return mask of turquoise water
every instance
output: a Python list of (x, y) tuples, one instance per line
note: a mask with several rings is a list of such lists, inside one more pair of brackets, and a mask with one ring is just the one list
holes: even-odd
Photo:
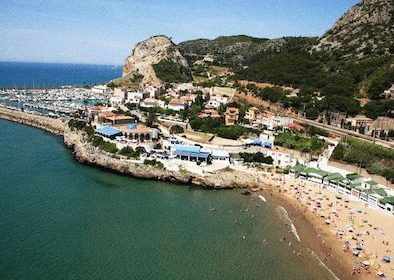
[[(117, 175), (75, 163), (69, 150), (65, 149), (60, 138), (37, 129), (0, 120), (0, 279), (309, 279), (330, 279), (329, 274), (309, 256), (297, 257), (292, 254), (291, 250), (304, 251), (301, 243), (289, 248), (286, 242), (279, 242), (281, 236), (296, 243), (285, 227), (274, 214), (275, 205), (270, 202), (265, 204), (250, 196), (243, 196), (237, 191), (210, 191), (159, 182), (138, 180)], [(209, 211), (213, 206), (217, 211)]]

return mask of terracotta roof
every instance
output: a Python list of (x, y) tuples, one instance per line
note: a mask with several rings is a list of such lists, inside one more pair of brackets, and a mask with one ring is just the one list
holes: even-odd
[(146, 125), (141, 124), (137, 124), (137, 127), (135, 128), (129, 128), (131, 127), (127, 124), (119, 124), (112, 126), (118, 129), (123, 132), (128, 133), (139, 133), (137, 134), (144, 133), (149, 133), (152, 131), (151, 128), (144, 126)]

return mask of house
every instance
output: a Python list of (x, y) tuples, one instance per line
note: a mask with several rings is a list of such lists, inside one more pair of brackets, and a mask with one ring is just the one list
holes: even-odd
[(369, 134), (373, 120), (367, 117), (359, 115), (355, 116), (357, 117), (348, 118), (346, 119), (345, 124), (346, 128), (347, 128), (360, 133), (363, 134)]
[(106, 118), (109, 117), (115, 116), (116, 114), (111, 111), (103, 111), (105, 112), (100, 112), (94, 115), (94, 121), (93, 119), (94, 124), (102, 124), (106, 122)]
[(109, 102), (110, 100), (110, 102), (113, 106), (116, 105), (123, 104), (124, 100), (122, 97), (116, 96), (111, 96)]
[(191, 94), (189, 93), (185, 95), (180, 97), (179, 99), (185, 103), (190, 106), (194, 102), (195, 102), (196, 99), (198, 95), (196, 94)]
[(108, 85), (97, 85), (91, 88), (91, 90), (92, 92), (100, 94), (104, 94), (109, 92), (110, 90), (111, 89), (106, 86)]
[(111, 126), (103, 126), (95, 130), (95, 133), (98, 135), (111, 139), (115, 139), (115, 137), (123, 135), (122, 134), (122, 132), (115, 128)]
[(264, 155), (266, 156), (270, 156), (273, 160), (273, 165), (278, 166), (282, 168), (284, 168), (295, 165), (296, 163), (296, 159), (294, 156), (294, 154), (283, 151), (275, 150), (267, 148), (263, 150)]
[(207, 152), (212, 156), (210, 157), (214, 160), (229, 161), (230, 157), (230, 156), (229, 152), (222, 150), (208, 149), (204, 149), (204, 148), (200, 150), (203, 152)]
[(101, 106), (91, 106), (93, 107), (88, 107), (87, 110), (89, 120), (94, 120), (95, 117), (99, 114), (105, 112), (113, 114), (112, 112), (112, 108), (109, 108)]
[(340, 128), (343, 128), (346, 121), (346, 114), (339, 112), (332, 112), (326, 113), (328, 112), (323, 112), (323, 123), (326, 124)]
[(197, 115), (198, 118), (205, 118), (220, 119), (222, 117), (217, 110), (211, 109), (206, 109), (201, 112), (200, 111)]
[(225, 125), (235, 125), (237, 122), (239, 118), (239, 109), (234, 107), (228, 107), (224, 115), (225, 115)]
[(246, 111), (245, 115), (245, 119), (249, 120), (250, 123), (252, 123), (256, 121), (259, 114), (260, 114), (260, 110), (256, 107), (252, 107), (247, 111)]
[(123, 124), (127, 124), (132, 123), (135, 121), (134, 117), (130, 116), (123, 115), (119, 115), (113, 114), (115, 115), (112, 115), (105, 117), (105, 123), (109, 123), (112, 125)]
[(115, 128), (119, 131), (121, 132), (122, 136), (123, 136), (131, 140), (144, 141), (146, 141), (158, 139), (158, 130), (154, 128), (150, 128), (140, 123), (130, 123), (126, 124), (119, 124), (112, 126)]
[(169, 103), (167, 107), (167, 108), (171, 110), (178, 111), (185, 110), (187, 103), (186, 102), (181, 100), (182, 99), (172, 99)]
[(224, 105), (228, 103), (233, 99), (236, 92), (236, 89), (225, 87), (212, 87), (210, 91), (210, 99), (207, 105), (206, 104), (206, 108), (217, 109), (221, 106), (219, 105)]
[(394, 131), (394, 120), (393, 118), (385, 117), (379, 117), (372, 123), (371, 128), (372, 131), (371, 136), (374, 137), (381, 137), (383, 133), (386, 135), (391, 131)]
[(150, 93), (146, 91), (142, 92), (138, 91), (134, 91), (132, 92), (128, 92), (127, 94), (127, 98), (126, 103), (136, 104), (140, 104), (144, 99), (150, 98)]
[(201, 147), (197, 146), (181, 145), (173, 145), (172, 151), (172, 155), (176, 158), (183, 160), (193, 161), (200, 162), (204, 162), (208, 163), (210, 158), (210, 153), (205, 151), (201, 151)]
[(163, 101), (157, 99), (151, 98), (147, 98), (140, 103), (140, 107), (145, 108), (163, 107), (165, 106)]
[(381, 98), (388, 99), (394, 99), (394, 84), (392, 84), (391, 88), (388, 89), (383, 92), (380, 96)]

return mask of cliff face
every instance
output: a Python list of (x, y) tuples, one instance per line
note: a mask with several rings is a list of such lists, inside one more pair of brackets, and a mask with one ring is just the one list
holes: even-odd
[(258, 187), (254, 177), (246, 173), (234, 171), (223, 171), (218, 173), (201, 176), (189, 173), (185, 174), (178, 172), (174, 172), (144, 164), (133, 160), (123, 159), (108, 153), (102, 151), (85, 141), (84, 136), (80, 133), (72, 131), (67, 126), (64, 135), (64, 141), (67, 147), (72, 149), (75, 157), (79, 162), (89, 164), (111, 170), (123, 174), (132, 176), (137, 178), (154, 179), (179, 183), (219, 189)]
[(125, 78), (137, 80), (141, 83), (145, 84), (158, 85), (163, 82), (162, 77), (156, 73), (154, 66), (164, 61), (168, 62), (175, 66), (176, 70), (187, 79), (192, 79), (191, 71), (186, 60), (179, 51), (176, 45), (166, 36), (154, 36), (136, 45), (131, 55), (126, 59), (122, 77)]
[(379, 55), (393, 53), (392, 41), (394, 40), (394, 1), (390, 0), (365, 0), (350, 9), (347, 13), (338, 20), (333, 27), (324, 34), (319, 40), (318, 44), (313, 49), (317, 51), (323, 51), (330, 55), (343, 58), (361, 58), (372, 54)]

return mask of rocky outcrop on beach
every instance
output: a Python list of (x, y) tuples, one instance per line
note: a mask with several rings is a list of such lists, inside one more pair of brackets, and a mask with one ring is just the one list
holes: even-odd
[(3, 119), (36, 127), (57, 135), (63, 135), (65, 127), (65, 122), (59, 119), (53, 119), (48, 117), (27, 113), (17, 110), (13, 110), (0, 106), (0, 118)]
[(164, 61), (171, 65), (172, 71), (178, 71), (176, 72), (187, 80), (192, 80), (191, 70), (186, 60), (182, 55), (175, 44), (171, 40), (171, 39), (165, 36), (155, 36), (137, 44), (131, 54), (126, 60), (124, 65), (122, 79), (131, 79), (139, 82), (143, 84), (158, 85), (162, 84), (163, 80), (161, 73), (157, 73), (153, 67)]
[(145, 179), (153, 179), (197, 186), (219, 189), (226, 189), (256, 187), (257, 184), (252, 176), (246, 173), (235, 171), (223, 171), (212, 174), (207, 174), (203, 176), (195, 174), (171, 171), (124, 158), (113, 154), (107, 153), (91, 145), (85, 138), (83, 133), (71, 130), (67, 127), (64, 134), (64, 141), (67, 147), (71, 148), (77, 161), (114, 171), (122, 174)]

